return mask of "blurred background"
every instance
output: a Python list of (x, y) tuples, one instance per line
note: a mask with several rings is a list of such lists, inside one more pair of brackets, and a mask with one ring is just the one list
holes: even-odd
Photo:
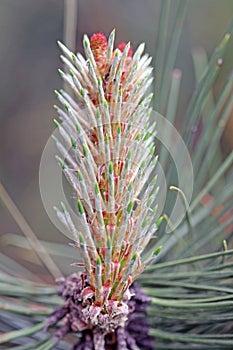
[[(62, 65), (59, 59), (60, 53), (55, 42), (59, 39), (64, 41), (64, 27), (67, 28), (67, 23), (64, 19), (65, 5), (65, 0), (42, 0), (38, 1), (24, 0), (0, 0), (0, 65), (1, 69), (0, 90), (0, 179), (32, 227), (38, 237), (55, 242), (64, 241), (64, 237), (60, 234), (50, 221), (43, 207), (40, 196), (38, 174), (41, 155), (47, 140), (54, 129), (54, 125), (52, 121), (56, 116), (53, 106), (56, 101), (53, 91), (62, 87), (62, 83), (56, 70)], [(74, 45), (77, 51), (82, 51), (82, 38), (84, 33), (90, 35), (94, 32), (104, 32), (107, 36), (112, 29), (116, 27), (116, 43), (130, 40), (135, 49), (140, 42), (146, 42), (146, 51), (153, 56), (153, 66), (156, 60), (156, 35), (159, 23), (161, 0), (97, 0), (79, 0), (77, 10), (77, 31)], [(233, 0), (190, 0), (180, 42), (176, 65), (182, 72), (181, 96), (179, 101), (178, 114), (182, 116), (187, 107), (188, 102), (195, 87), (194, 72), (191, 55), (192, 49), (198, 46), (204, 47), (209, 55), (214, 51), (232, 19), (233, 9)], [(228, 47), (224, 61), (224, 65), (215, 86), (215, 95), (220, 92), (224, 82), (232, 68), (233, 53), (231, 41)], [(0, 203), (0, 235), (21, 232), (5, 209)], [(223, 152), (228, 153), (233, 147), (232, 133), (233, 129), (233, 118), (231, 118), (222, 141)], [(10, 246), (6, 247), (4, 241), (0, 240), (1, 250), (10, 256), (21, 260), (22, 256), (18, 256), (19, 252)], [(172, 25), (174, 15), (177, 5), (177, 1), (173, 0), (170, 20)], [(30, 264), (30, 255), (23, 258)]]

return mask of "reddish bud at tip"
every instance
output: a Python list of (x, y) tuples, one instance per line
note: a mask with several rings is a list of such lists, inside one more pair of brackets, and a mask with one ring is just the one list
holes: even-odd
[(90, 41), (91, 50), (95, 52), (96, 50), (105, 51), (107, 48), (107, 40), (104, 34), (102, 33), (95, 33), (91, 36)]
[[(121, 42), (123, 43), (121, 43), (116, 47), (122, 52), (123, 52), (127, 44), (125, 42)], [(128, 57), (132, 57), (133, 51), (132, 46), (131, 44), (128, 52)]]
[(107, 49), (108, 44), (105, 35), (102, 33), (96, 33), (92, 35), (90, 41), (90, 46), (94, 56), (94, 58), (101, 73), (104, 73), (105, 62)]

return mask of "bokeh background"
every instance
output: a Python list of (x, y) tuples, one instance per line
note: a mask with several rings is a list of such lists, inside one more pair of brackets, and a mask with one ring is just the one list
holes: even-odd
[[(59, 57), (60, 53), (56, 44), (57, 39), (64, 40), (64, 29), (68, 23), (64, 20), (65, 0), (0, 0), (0, 157), (0, 178), (38, 237), (55, 242), (65, 240), (50, 221), (43, 207), (40, 196), (38, 174), (41, 154), (48, 138), (54, 129), (53, 119), (56, 115), (53, 106), (55, 102), (54, 90), (63, 87), (56, 69), (62, 66)], [(75, 40), (76, 49), (82, 51), (82, 38), (84, 33), (90, 34), (100, 31), (108, 35), (114, 27), (117, 31), (116, 42), (131, 41), (134, 48), (142, 41), (146, 41), (146, 51), (153, 56), (153, 65), (156, 61), (156, 35), (158, 30), (161, 0), (97, 0), (79, 0), (77, 10), (77, 28)], [(190, 0), (180, 43), (176, 65), (183, 72), (178, 114), (182, 116), (186, 108), (192, 92), (195, 87), (194, 71), (191, 54), (193, 47), (203, 46), (209, 56), (219, 42), (232, 18), (233, 10), (233, 0)], [(233, 42), (231, 42), (226, 53), (222, 70), (216, 83), (214, 92), (216, 95), (220, 92), (224, 82), (232, 68), (233, 54)], [(0, 203), (0, 234), (21, 233), (5, 209)], [(5, 245), (5, 240), (1, 240), (1, 251), (20, 260), (24, 259), (30, 265), (30, 255), (18, 251), (11, 246)], [(222, 143), (223, 152), (228, 153), (232, 148), (233, 119), (231, 117)], [(173, 0), (170, 21), (172, 25), (177, 4), (177, 0)]]

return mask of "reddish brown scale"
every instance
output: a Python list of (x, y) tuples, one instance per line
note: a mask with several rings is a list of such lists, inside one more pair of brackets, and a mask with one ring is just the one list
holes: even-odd
[[(106, 247), (101, 247), (99, 250), (100, 253), (104, 258), (106, 254)], [(104, 266), (103, 267), (104, 269)]]
[(124, 257), (125, 260), (128, 256), (130, 249), (130, 248), (133, 246), (128, 243), (130, 242), (123, 241), (123, 246), (121, 252), (120, 259), (122, 259)]
[(131, 91), (128, 90), (124, 91), (123, 98), (123, 102), (126, 102), (130, 96), (130, 92)]
[(109, 93), (105, 94), (107, 102), (110, 102), (112, 98), (112, 93)]
[(90, 96), (91, 99), (94, 105), (96, 106), (100, 103), (99, 102), (97, 98), (92, 98), (92, 96)]
[(125, 164), (125, 160), (123, 160), (119, 159), (118, 162), (117, 166), (118, 164), (118, 174), (120, 175), (121, 174)]

